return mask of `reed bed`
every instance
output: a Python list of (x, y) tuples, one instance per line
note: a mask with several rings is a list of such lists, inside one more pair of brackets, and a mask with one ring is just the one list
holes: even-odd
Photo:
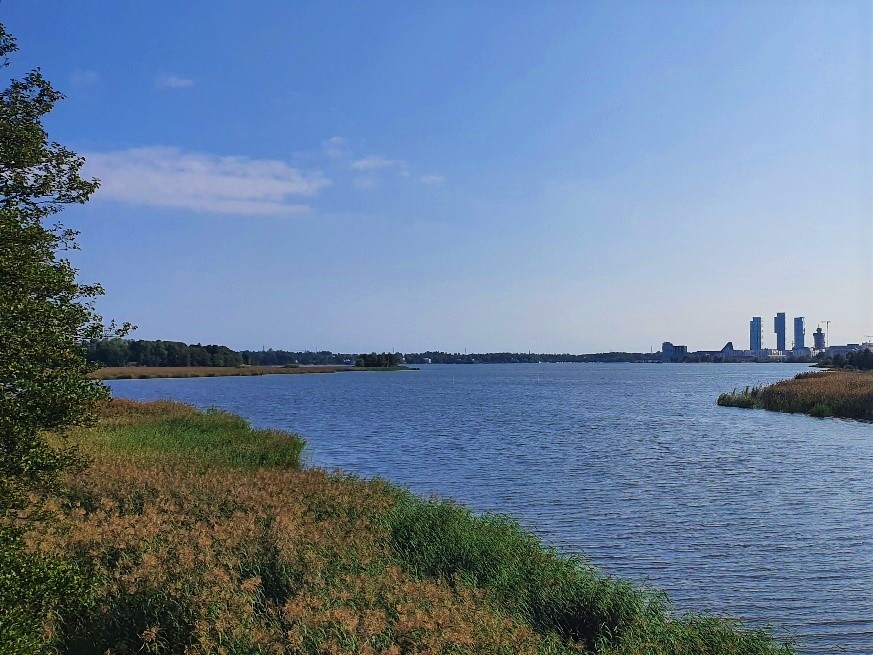
[(792, 379), (765, 386), (749, 387), (720, 395), (717, 403), (723, 406), (764, 409), (792, 413), (803, 413), (818, 417), (838, 417), (869, 421), (873, 421), (873, 373), (854, 371), (826, 371), (800, 373)]
[[(576, 652), (610, 655), (770, 654), (795, 652), (763, 632), (746, 630), (731, 621), (709, 617), (673, 615), (666, 597), (605, 576), (583, 561), (548, 549), (508, 517), (476, 515), (452, 503), (421, 499), (384, 482), (300, 468), (298, 440), (287, 434), (297, 455), (262, 459), (263, 451), (277, 447), (278, 434), (252, 430), (242, 419), (218, 412), (203, 413), (179, 403), (110, 402), (99, 425), (72, 435), (92, 463), (86, 470), (69, 476), (63, 493), (34, 498), (34, 508), (0, 525), (0, 587), (0, 653), (75, 653), (392, 654), (408, 653), (569, 655)], [(231, 452), (238, 439), (242, 456)], [(179, 444), (170, 440), (177, 427)]]
[(132, 379), (181, 378), (239, 376), (254, 376), (284, 374), (309, 374), (363, 371), (385, 371), (418, 370), (412, 367), (401, 366), (397, 367), (369, 367), (337, 366), (250, 366), (230, 367), (144, 367), (139, 366), (117, 367), (106, 367), (95, 370), (89, 376), (95, 379), (105, 380)]
[(104, 367), (96, 370), (91, 373), (92, 378), (104, 380), (130, 379), (177, 378), (239, 376), (253, 376), (283, 374), (331, 373), (350, 369), (352, 367), (340, 366), (286, 367), (272, 366), (208, 367), (161, 367), (127, 366), (125, 367)]

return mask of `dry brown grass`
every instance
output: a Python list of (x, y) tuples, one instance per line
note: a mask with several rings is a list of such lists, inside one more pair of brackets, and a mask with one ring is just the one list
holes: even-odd
[(406, 652), (438, 652), (453, 644), (469, 652), (535, 652), (538, 639), (531, 629), (494, 612), (473, 588), (454, 589), (442, 582), (417, 580), (390, 564), (377, 527), (368, 520), (384, 509), (385, 498), (374, 485), (337, 481), (320, 472), (292, 473), (260, 470), (254, 477), (229, 470), (218, 476), (168, 466), (131, 466), (127, 460), (112, 458), (97, 462), (86, 475), (70, 482), (76, 502), (70, 504), (48, 503), (56, 519), (27, 534), (33, 551), (89, 559), (103, 581), (101, 613), (90, 618), (96, 628), (82, 630), (80, 639), (99, 640), (95, 652), (132, 652), (159, 642), (171, 652), (212, 653), (246, 648), (269, 652), (379, 653)]
[(124, 456), (91, 446), (100, 440), (87, 433), (171, 418), (184, 420), (200, 414), (193, 408), (173, 402), (141, 403), (115, 400), (107, 406), (102, 426), (80, 433), (77, 440), (95, 461), (87, 471), (68, 477), (66, 495), (41, 500), (41, 520), (32, 523), (24, 539), (31, 553), (87, 563), (98, 583), (96, 608), (86, 616), (59, 617), (50, 628), (65, 645), (62, 652), (277, 653), (536, 653), (547, 640), (529, 626), (496, 610), (480, 589), (439, 579), (419, 580), (396, 564), (383, 518), (397, 492), (383, 483), (330, 475), (320, 470), (242, 469), (226, 466), (192, 466), (191, 462)]
[(106, 367), (98, 369), (90, 374), (92, 378), (105, 380), (126, 379), (175, 378), (208, 377), (239, 376), (252, 376), (282, 374), (333, 373), (346, 370), (350, 370), (354, 367), (343, 366), (283, 367), (260, 366), (222, 367), (149, 367), (129, 366), (127, 367)]
[(821, 417), (833, 416), (871, 421), (873, 417), (873, 373), (853, 371), (824, 371), (812, 373), (802, 373), (794, 378), (763, 387), (748, 388), (742, 391), (722, 395), (719, 399), (720, 405), (750, 408), (760, 408), (776, 411), (808, 414)]

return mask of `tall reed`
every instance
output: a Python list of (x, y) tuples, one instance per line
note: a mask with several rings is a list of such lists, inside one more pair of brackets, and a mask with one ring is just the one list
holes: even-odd
[(832, 416), (869, 421), (873, 421), (873, 374), (864, 372), (838, 371), (800, 373), (792, 379), (778, 382), (769, 386), (749, 387), (720, 395), (717, 401), (719, 405), (746, 408), (757, 408), (790, 413), (804, 413), (820, 417)]

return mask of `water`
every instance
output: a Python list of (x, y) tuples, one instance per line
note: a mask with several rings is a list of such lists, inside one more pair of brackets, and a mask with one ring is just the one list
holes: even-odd
[(666, 590), (680, 609), (734, 615), (758, 626), (770, 622), (780, 636), (796, 637), (801, 653), (873, 654), (873, 424), (717, 407), (714, 402), (720, 391), (790, 377), (806, 367), (787, 365), (564, 365), (427, 366), (416, 372), (112, 381), (114, 395), (139, 399), (174, 398), (203, 407), (217, 406), (249, 418), (256, 427), (279, 427), (307, 437), (309, 464), (391, 479), (421, 493), (450, 497), (480, 510), (510, 513), (548, 542), (564, 550), (584, 553), (606, 572)]

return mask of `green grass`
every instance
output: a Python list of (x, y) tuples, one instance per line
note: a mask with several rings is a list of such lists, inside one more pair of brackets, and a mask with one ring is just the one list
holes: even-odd
[(731, 392), (720, 394), (717, 400), (719, 406), (743, 408), (746, 409), (763, 409), (762, 405), (758, 400), (761, 388), (757, 386), (753, 387), (746, 387), (742, 390), (735, 389)]
[(542, 634), (557, 633), (561, 638), (584, 642), (589, 650), (616, 655), (690, 655), (723, 654), (767, 655), (794, 653), (792, 646), (777, 642), (767, 631), (746, 629), (733, 620), (697, 615), (675, 616), (665, 595), (607, 576), (580, 559), (546, 548), (536, 537), (522, 530), (516, 521), (501, 515), (476, 516), (469, 510), (449, 502), (427, 501), (404, 493), (387, 516), (394, 551), (404, 565), (421, 577), (436, 577), (485, 589), (496, 605), (527, 622)]
[(204, 464), (215, 464), (246, 468), (272, 467), (285, 468), (300, 468), (305, 441), (300, 436), (277, 430), (255, 430), (244, 418), (225, 412), (213, 409), (202, 412), (181, 413), (164, 417), (152, 415), (133, 421), (116, 421), (89, 432), (88, 439), (92, 444), (132, 453), (191, 457)]

